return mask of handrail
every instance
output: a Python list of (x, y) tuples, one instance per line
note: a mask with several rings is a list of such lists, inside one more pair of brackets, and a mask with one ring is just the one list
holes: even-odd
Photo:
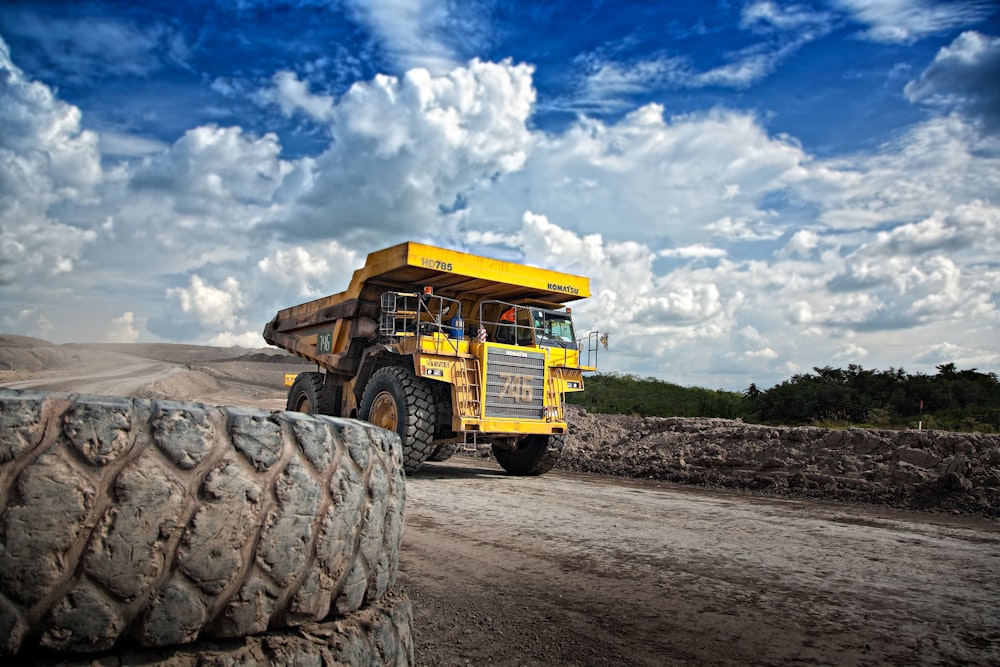
[[(414, 336), (422, 337), (436, 332), (441, 335), (434, 337), (437, 348), (436, 352), (440, 353), (443, 341), (447, 341), (452, 353), (459, 354), (459, 348), (454, 330), (459, 327), (461, 336), (465, 335), (460, 301), (450, 298), (428, 293), (406, 292), (389, 292), (382, 293), (379, 326), (380, 343), (398, 343), (401, 338)], [(444, 321), (449, 313), (453, 313), (446, 325)]]

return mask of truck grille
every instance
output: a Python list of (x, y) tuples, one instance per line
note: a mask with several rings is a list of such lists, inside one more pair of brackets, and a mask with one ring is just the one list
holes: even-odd
[(545, 353), (500, 348), (488, 350), (486, 380), (486, 394), (485, 413), (487, 417), (497, 417), (531, 419), (543, 419), (544, 391)]

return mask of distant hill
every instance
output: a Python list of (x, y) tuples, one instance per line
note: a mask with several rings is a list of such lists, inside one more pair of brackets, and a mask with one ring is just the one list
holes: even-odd
[(126, 354), (155, 360), (181, 364), (234, 361), (294, 363), (300, 360), (283, 350), (272, 348), (219, 347), (168, 343), (77, 343), (57, 344), (39, 338), (9, 334), (0, 334), (0, 371), (16, 371), (35, 372), (71, 368), (84, 363), (97, 363), (104, 353)]

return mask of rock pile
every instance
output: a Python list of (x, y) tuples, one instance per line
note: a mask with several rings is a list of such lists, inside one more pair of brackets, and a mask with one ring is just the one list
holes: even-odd
[(835, 430), (812, 427), (775, 427), (722, 419), (637, 417), (592, 414), (569, 407), (570, 433), (558, 469), (761, 491), (774, 494), (887, 505), (902, 508), (933, 510), (1000, 518), (1000, 435), (935, 431), (857, 429)]

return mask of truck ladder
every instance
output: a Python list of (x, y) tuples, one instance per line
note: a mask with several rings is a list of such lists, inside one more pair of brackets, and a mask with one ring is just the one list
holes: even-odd
[(550, 372), (546, 385), (546, 404), (552, 406), (556, 406), (556, 414), (552, 416), (561, 421), (565, 419), (564, 410), (565, 394), (557, 390), (554, 376)]
[(457, 398), (459, 415), (464, 418), (481, 418), (480, 383), (480, 364), (478, 358), (467, 358), (459, 357), (455, 363), (454, 378)]

